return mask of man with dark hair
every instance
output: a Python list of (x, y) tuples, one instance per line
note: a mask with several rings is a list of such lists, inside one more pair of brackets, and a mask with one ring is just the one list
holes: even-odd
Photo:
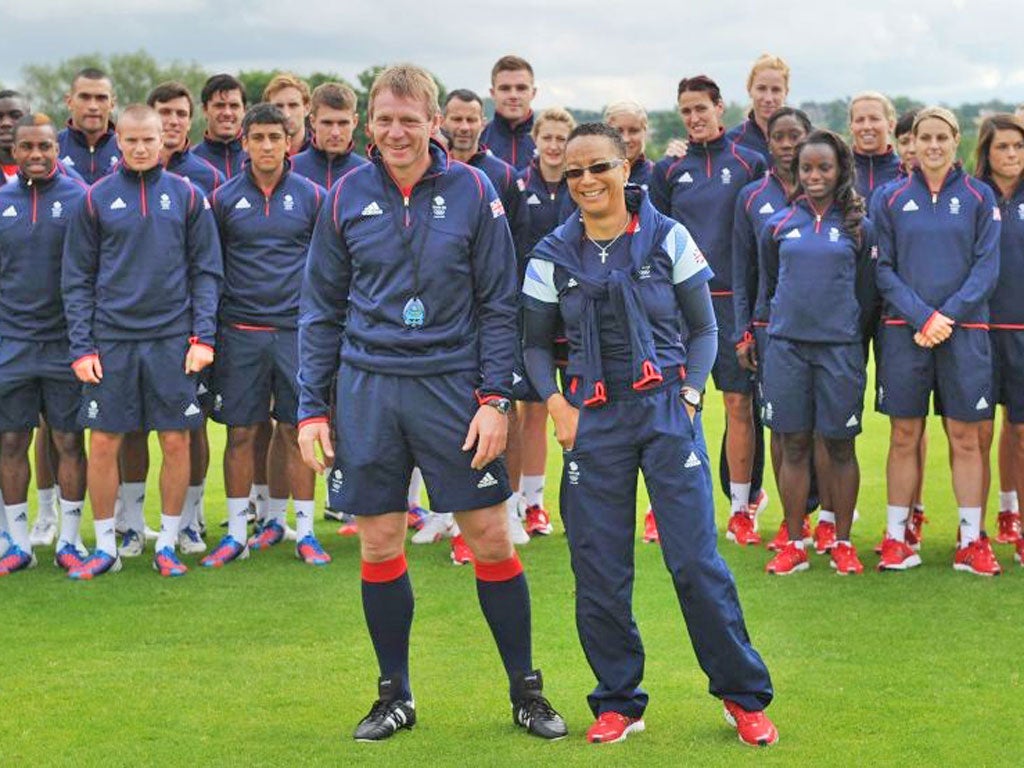
[(219, 357), (212, 374), (213, 418), (229, 428), (224, 463), (229, 532), (201, 565), (218, 568), (233, 560), (247, 557), (250, 549), (264, 549), (284, 539), (284, 519), (268, 519), (247, 545), (246, 532), (249, 491), (254, 478), (255, 446), (260, 426), (273, 417), (286, 449), (288, 473), (297, 519), (296, 557), (311, 565), (324, 565), (331, 561), (313, 534), (315, 475), (303, 462), (297, 444), (298, 370), (298, 342), (299, 296), (310, 240), (325, 190), (303, 176), (292, 172), (286, 161), (290, 138), (288, 118), (272, 104), (257, 104), (248, 111), (242, 123), (242, 142), (250, 159), (245, 171), (214, 192), (211, 202), (222, 240), (225, 276), (217, 345)]
[(364, 158), (354, 153), (353, 135), (360, 119), (356, 108), (356, 96), (353, 90), (345, 84), (332, 82), (319, 85), (312, 93), (310, 119), (313, 131), (313, 145), (291, 158), (293, 170), (327, 189), (342, 176), (353, 168), (366, 162)]
[(12, 154), (14, 139), (14, 125), (30, 111), (28, 100), (19, 92), (5, 89), (0, 91), (0, 172), (0, 187), (6, 182), (17, 180), (19, 167)]
[(86, 68), (79, 71), (73, 79), (65, 100), (70, 116), (67, 127), (58, 134), (61, 161), (64, 165), (77, 171), (90, 186), (98, 179), (112, 171), (120, 159), (114, 126), (111, 117), (116, 101), (112, 82), (107, 74), (97, 68)]
[(244, 85), (236, 78), (227, 74), (218, 74), (208, 78), (201, 92), (202, 109), (207, 125), (203, 141), (192, 151), (199, 157), (210, 162), (228, 179), (240, 172), (246, 157), (240, 139), (240, 129), (247, 102)]
[(189, 138), (194, 108), (193, 100), (186, 86), (178, 82), (170, 81), (156, 86), (147, 97), (147, 104), (155, 109), (162, 121), (163, 133), (163, 147), (160, 154), (161, 163), (165, 169), (184, 177), (198, 186), (208, 196), (224, 181), (224, 177), (211, 162), (200, 157), (190, 150)]
[(526, 60), (514, 55), (507, 55), (500, 58), (492, 68), (490, 94), (494, 101), (495, 115), (482, 134), (481, 140), (493, 153), (519, 170), (526, 168), (534, 156), (535, 146), (531, 133), (533, 126), (533, 114), (531, 105), (537, 91), (532, 67)]
[(67, 332), (60, 290), (61, 261), (67, 222), (87, 193), (84, 184), (57, 172), (57, 133), (49, 117), (41, 114), (26, 114), (16, 122), (12, 133), (13, 157), (19, 168), (18, 179), (0, 189), (0, 331), (3, 341), (0, 359), (0, 485), (6, 504), (6, 513), (14, 545), (0, 561), (0, 576), (35, 565), (27, 523), (27, 494), (30, 472), (27, 452), (41, 412), (52, 429), (52, 439), (58, 453), (61, 523), (55, 562), (66, 570), (80, 565), (85, 551), (78, 534), (87, 477), (82, 430), (76, 424), (80, 387), (69, 367)]
[[(514, 356), (516, 311), (514, 249), (501, 202), (488, 179), (477, 170), (453, 161), (432, 138), (441, 122), (436, 83), (423, 68), (402, 64), (382, 71), (370, 89), (368, 117), (374, 143), (369, 164), (358, 167), (333, 186), (316, 225), (303, 284), (300, 329), (300, 447), (307, 464), (321, 472), (327, 469), (315, 453), (318, 443), (326, 458), (337, 458), (328, 481), (333, 506), (357, 515), (361, 547), (363, 609), (379, 666), (378, 698), (355, 730), (356, 741), (379, 741), (415, 724), (416, 714), (409, 677), (409, 640), (415, 602), (404, 555), (407, 492), (412, 466), (420, 466), (436, 510), (454, 513), (473, 553), (478, 598), (505, 667), (515, 723), (548, 740), (566, 736), (565, 723), (542, 695), (542, 674), (533, 668), (529, 593), (523, 568), (509, 538), (505, 506), (510, 490), (503, 460)], [(328, 420), (335, 373), (337, 452), (332, 444)]]
[(70, 223), (64, 249), (62, 283), (74, 372), (84, 385), (78, 421), (91, 429), (88, 480), (97, 541), (94, 554), (68, 574), (74, 579), (86, 579), (121, 569), (115, 541), (113, 512), (118, 489), (118, 455), (125, 433), (157, 430), (163, 456), (160, 481), (162, 513), (153, 566), (163, 576), (182, 576), (187, 570), (176, 556), (175, 546), (189, 479), (189, 430), (201, 426), (204, 411), (199, 406), (194, 375), (212, 363), (217, 304), (222, 272), (220, 244), (208, 202), (192, 183), (161, 169), (162, 125), (159, 115), (148, 105), (132, 105), (122, 113), (116, 136), (125, 158), (121, 169), (94, 185)]

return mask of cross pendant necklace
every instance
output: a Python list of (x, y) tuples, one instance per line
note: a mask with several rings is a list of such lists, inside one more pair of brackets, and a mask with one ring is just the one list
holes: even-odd
[(585, 232), (586, 237), (598, 250), (598, 255), (602, 264), (605, 264), (610, 250), (623, 235), (629, 227), (631, 219), (628, 215), (627, 220), (621, 231), (609, 242), (603, 246), (592, 238)]

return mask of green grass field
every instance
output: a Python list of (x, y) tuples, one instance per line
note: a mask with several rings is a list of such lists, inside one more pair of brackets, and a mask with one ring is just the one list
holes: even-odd
[[(4, 624), (0, 670), (0, 756), (4, 764), (88, 766), (549, 765), (899, 765), (1019, 766), (1024, 760), (1024, 569), (1012, 564), (1010, 547), (996, 547), (1007, 573), (990, 581), (951, 570), (956, 521), (941, 427), (932, 423), (926, 501), (931, 524), (925, 527), (924, 566), (909, 573), (837, 578), (823, 559), (812, 555), (812, 571), (784, 579), (764, 576), (767, 551), (720, 545), (735, 574), (752, 639), (771, 669), (778, 697), (770, 710), (783, 735), (776, 748), (758, 751), (741, 746), (725, 723), (695, 661), (658, 547), (638, 543), (635, 609), (647, 648), (648, 730), (620, 745), (588, 746), (582, 736), (592, 720), (584, 698), (594, 682), (574, 634), (572, 576), (562, 532), (521, 548), (533, 595), (535, 662), (544, 670), (547, 694), (568, 720), (571, 738), (552, 744), (525, 736), (511, 724), (503, 671), (476, 602), (472, 569), (451, 567), (446, 546), (409, 547), (410, 571), (418, 601), (413, 634), (412, 672), (420, 724), (380, 745), (354, 744), (349, 734), (375, 696), (376, 665), (361, 615), (357, 542), (336, 537), (333, 524), (318, 521), (316, 530), (335, 559), (325, 570), (303, 566), (286, 545), (213, 573), (195, 567), (183, 580), (162, 580), (150, 569), (148, 558), (126, 561), (125, 571), (90, 583), (71, 583), (49, 561), (53, 552), (41, 549), (38, 569), (0, 580)], [(863, 480), (854, 539), (869, 570), (877, 560), (871, 551), (884, 525), (884, 466), (888, 425), (872, 412), (859, 443)], [(223, 428), (211, 426), (214, 455), (206, 496), (212, 543), (224, 514), (220, 467)], [(706, 424), (710, 444), (717, 447), (721, 433), (721, 400), (710, 395)], [(782, 513), (773, 485), (772, 502), (761, 521), (773, 534)], [(150, 478), (147, 513), (151, 525), (159, 519), (154, 472)], [(557, 512), (557, 480), (547, 486), (547, 508)], [(552, 450), (549, 478), (556, 478), (561, 457)], [(727, 503), (719, 496), (718, 515), (723, 526)]]

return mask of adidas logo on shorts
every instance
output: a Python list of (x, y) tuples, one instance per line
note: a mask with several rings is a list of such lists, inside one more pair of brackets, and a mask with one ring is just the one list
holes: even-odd
[(383, 214), (383, 211), (377, 202), (373, 201), (363, 208), (361, 212), (361, 216), (379, 216)]
[(494, 478), (492, 474), (488, 472), (483, 476), (477, 484), (477, 489), (482, 489), (498, 485), (498, 481)]
[(691, 451), (689, 455), (684, 464), (684, 468), (696, 468), (701, 466), (700, 461), (696, 453)]
[(195, 403), (191, 403), (184, 409), (184, 416), (194, 416), (198, 415), (202, 413), (201, 409)]
[(981, 397), (978, 401), (975, 406), (976, 410), (985, 410), (989, 408), (989, 405), (985, 397)]
[(856, 415), (854, 413), (848, 420), (845, 425), (845, 426), (849, 428), (856, 427), (859, 423)]

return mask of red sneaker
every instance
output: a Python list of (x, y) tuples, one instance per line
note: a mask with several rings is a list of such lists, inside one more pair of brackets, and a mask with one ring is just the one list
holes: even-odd
[(814, 529), (813, 538), (816, 553), (820, 555), (824, 555), (834, 547), (836, 542), (836, 529), (834, 523), (825, 521), (819, 521)]
[(358, 535), (358, 529), (354, 520), (352, 521), (343, 523), (336, 531), (337, 535), (345, 537), (355, 536)]
[(754, 498), (749, 501), (748, 506), (749, 513), (756, 518), (768, 505), (769, 501), (769, 497), (766, 491), (762, 488)]
[(726, 538), (742, 546), (761, 544), (761, 538), (757, 531), (756, 518), (748, 513), (739, 512), (731, 514), (727, 529)]
[(958, 571), (963, 571), (983, 576), (996, 576), (1001, 574), (1002, 570), (993, 552), (988, 537), (983, 537), (972, 542), (968, 545), (957, 549), (954, 558), (953, 568)]
[(637, 733), (645, 730), (645, 725), (642, 718), (632, 718), (613, 711), (607, 711), (601, 713), (595, 722), (587, 731), (586, 737), (588, 742), (605, 744), (622, 742), (632, 733)]
[(644, 524), (644, 530), (643, 539), (644, 543), (653, 543), (660, 544), (660, 536), (657, 528), (657, 524), (654, 516), (653, 509), (649, 509), (645, 515)]
[(905, 542), (896, 540), (887, 536), (882, 543), (880, 560), (877, 566), (878, 571), (891, 570), (904, 570), (921, 565), (921, 558)]
[[(784, 519), (775, 537), (766, 547), (769, 551), (778, 551), (785, 547), (789, 540), (788, 528)], [(808, 518), (805, 516), (802, 528), (801, 537), (805, 546), (810, 546), (813, 542)]]
[(461, 533), (451, 538), (451, 558), (453, 565), (464, 565), (473, 562), (473, 555), (472, 551), (466, 543)]
[(777, 553), (766, 566), (766, 573), (774, 575), (787, 575), (809, 569), (808, 556), (806, 550), (797, 546), (795, 542), (787, 542), (785, 546), (781, 549)]
[(842, 575), (863, 573), (863, 566), (858, 557), (855, 547), (847, 542), (835, 543), (831, 550), (831, 555), (830, 566), (836, 570), (837, 574)]
[(996, 543), (1007, 544), (1015, 544), (1020, 540), (1022, 531), (1021, 524), (1021, 516), (1019, 512), (1005, 511), (1001, 511), (998, 515), (998, 532), (996, 538)]
[(929, 521), (921, 510), (913, 509), (908, 517), (907, 522), (904, 541), (909, 547), (915, 551), (919, 551), (923, 537), (923, 525)]
[(530, 536), (538, 535), (548, 536), (553, 532), (553, 527), (550, 521), (549, 514), (539, 505), (531, 505), (526, 508), (525, 517), (525, 529)]
[(779, 734), (777, 728), (763, 711), (747, 711), (734, 702), (727, 699), (723, 700), (725, 720), (732, 726), (736, 728), (739, 739), (742, 743), (752, 746), (769, 746), (775, 744), (779, 739)]

